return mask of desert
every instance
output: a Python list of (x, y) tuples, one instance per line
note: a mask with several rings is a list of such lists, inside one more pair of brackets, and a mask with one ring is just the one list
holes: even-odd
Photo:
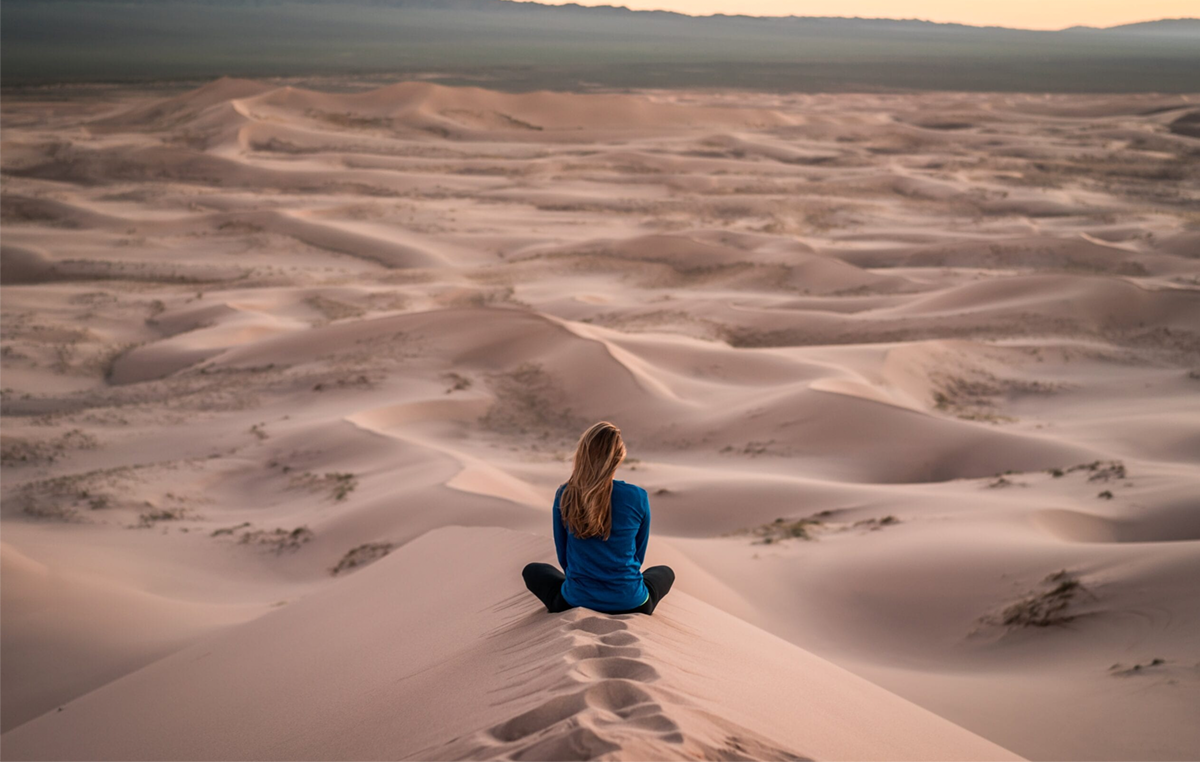
[[(320, 88), (285, 79), (225, 77), (175, 91), (127, 86), (5, 95), (2, 116), (2, 509), (1, 753), (5, 759), (1194, 759), (1200, 752), (1200, 142), (1200, 95), (964, 92), (778, 93), (705, 88), (514, 92), (410, 80), (379, 86), (346, 77)], [(670, 563), (679, 579), (653, 617), (546, 613), (520, 583), (521, 564), (552, 559), (550, 504), (581, 430), (597, 419), (619, 422), (631, 450), (620, 476), (647, 488), (654, 515), (647, 563)]]

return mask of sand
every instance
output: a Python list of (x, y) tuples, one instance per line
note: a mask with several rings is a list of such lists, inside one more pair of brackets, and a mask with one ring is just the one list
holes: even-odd
[[(832, 664), (681, 592), (667, 616), (607, 616), (579, 609), (551, 618), (536, 600), (510, 586), (528, 557), (548, 558), (543, 537), (504, 529), (448, 527), (429, 532), (340, 584), (222, 635), (197, 643), (4, 735), (6, 754), (16, 757), (125, 759), (129, 758), (436, 759), (577, 759), (616, 754), (623, 758), (796, 759), (1015, 759), (1014, 755)], [(717, 679), (709, 664), (718, 655), (728, 677)]]
[[(174, 96), (105, 89), (86, 99), (5, 98), (3, 118), (2, 393), (1, 753), (8, 759), (394, 758), (1187, 759), (1200, 755), (1200, 504), (1200, 142), (1170, 126), (1200, 108), (1200, 96), (778, 95), (727, 92), (507, 93), (415, 83), (328, 94), (270, 82), (224, 79)], [(581, 428), (602, 418), (622, 426), (631, 456), (618, 475), (649, 490), (654, 521), (648, 563), (671, 563), (679, 581), (653, 617), (544, 613), (519, 581), (524, 562), (552, 559), (549, 505)]]

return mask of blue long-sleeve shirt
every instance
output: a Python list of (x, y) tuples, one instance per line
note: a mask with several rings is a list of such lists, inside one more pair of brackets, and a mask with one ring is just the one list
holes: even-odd
[(578, 538), (563, 523), (559, 506), (564, 484), (556, 492), (552, 511), (554, 536), (558, 560), (566, 578), (561, 590), (562, 597), (570, 604), (603, 612), (625, 611), (640, 606), (650, 597), (641, 572), (648, 541), (650, 522), (649, 497), (643, 488), (614, 478), (612, 493), (612, 528), (607, 540), (602, 537)]

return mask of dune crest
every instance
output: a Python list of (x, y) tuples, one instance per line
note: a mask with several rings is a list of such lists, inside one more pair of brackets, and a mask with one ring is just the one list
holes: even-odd
[(794, 124), (796, 120), (774, 110), (679, 105), (666, 95), (654, 100), (623, 94), (582, 94), (558, 92), (505, 93), (473, 87), (451, 87), (424, 82), (403, 82), (360, 93), (326, 93), (289, 86), (272, 88), (253, 81), (225, 78), (183, 95), (94, 121), (97, 129), (186, 129), (205, 133), (243, 131), (252, 125), (295, 124), (323, 133), (338, 128), (369, 133), (404, 133), (435, 138), (506, 137), (510, 139), (545, 139), (552, 133), (678, 129), (710, 129), (715, 126), (761, 128)]
[[(488, 528), (444, 528), (424, 535), (335, 587), (172, 655), (2, 736), (8, 758), (211, 758), (222, 757), (478, 759), (594, 759), (697, 758), (710, 759), (1017, 759), (1014, 755), (777, 638), (676, 591), (653, 617), (604, 615), (582, 609), (551, 616), (522, 587), (519, 568), (530, 558), (545, 557), (545, 544), (538, 536)], [(432, 567), (456, 571), (436, 587), (406, 583)], [(201, 698), (195, 715), (179, 715), (173, 706), (186, 695)]]

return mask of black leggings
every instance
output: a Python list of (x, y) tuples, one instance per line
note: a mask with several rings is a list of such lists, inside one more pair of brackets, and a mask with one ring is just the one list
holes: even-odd
[[(527, 588), (540, 599), (550, 613), (555, 613), (574, 608), (561, 596), (561, 588), (566, 576), (555, 566), (544, 563), (530, 563), (524, 567), (522, 574)], [(673, 584), (675, 577), (673, 570), (664, 564), (646, 569), (643, 573), (644, 581), (649, 593), (649, 598), (641, 605), (633, 609), (600, 613), (621, 614), (638, 613), (651, 614), (661, 599), (667, 595)]]

